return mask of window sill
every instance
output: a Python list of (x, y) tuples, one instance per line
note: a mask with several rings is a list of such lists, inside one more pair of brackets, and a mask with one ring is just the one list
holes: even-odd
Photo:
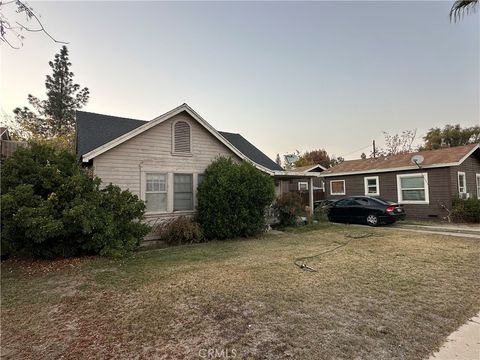
[(346, 193), (332, 193), (329, 195), (335, 196), (342, 195), (346, 195)]
[(402, 204), (415, 204), (428, 205), (429, 203), (429, 201), (410, 201), (406, 200), (408, 201), (400, 201), (397, 203)]
[(167, 211), (165, 211), (159, 212), (161, 211), (153, 212), (145, 212), (144, 216), (160, 216), (165, 215), (163, 216), (182, 214), (190, 214), (195, 212), (195, 210), (175, 210), (171, 212)]

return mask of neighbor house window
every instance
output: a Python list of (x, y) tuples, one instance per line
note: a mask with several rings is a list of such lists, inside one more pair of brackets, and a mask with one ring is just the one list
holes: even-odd
[(466, 177), (465, 172), (459, 172), (457, 173), (458, 179), (458, 190), (460, 194), (464, 194), (467, 192), (466, 185)]
[(345, 195), (345, 180), (331, 180), (330, 183), (330, 194), (333, 195)]
[(365, 177), (364, 180), (365, 191), (365, 195), (375, 196), (379, 196), (380, 195), (379, 184), (379, 177), (377, 176), (373, 176), (371, 177)]
[(173, 149), (174, 153), (191, 153), (191, 132), (190, 125), (185, 121), (178, 121), (174, 123), (174, 129), (173, 134), (174, 142)]
[(193, 174), (174, 174), (174, 210), (193, 210)]
[(476, 174), (476, 186), (477, 194), (477, 198), (480, 199), (480, 174)]
[(298, 182), (298, 190), (301, 191), (307, 191), (308, 189), (308, 182)]
[(415, 174), (397, 175), (397, 182), (398, 198), (399, 202), (409, 204), (407, 203), (416, 204), (429, 204), (428, 177), (428, 173), (417, 173)]
[(147, 212), (152, 212), (167, 211), (167, 174), (159, 173), (147, 173), (145, 178), (146, 180), (145, 192), (145, 196), (146, 208)]

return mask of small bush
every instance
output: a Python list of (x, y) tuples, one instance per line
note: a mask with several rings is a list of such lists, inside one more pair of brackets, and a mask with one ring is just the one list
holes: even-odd
[(221, 157), (213, 162), (205, 171), (204, 179), (198, 188), (198, 197), (197, 220), (202, 226), (206, 239), (219, 239), (254, 236), (264, 230), (265, 224), (265, 209), (274, 200), (274, 183), (271, 177), (261, 172), (248, 162), (235, 163), (229, 158)]
[(45, 144), (33, 144), (27, 149), (19, 149), (5, 163), (2, 169), (1, 223), (2, 239), (6, 241), (14, 252), (30, 256), (50, 258), (75, 256), (85, 254), (96, 254), (112, 256), (121, 256), (134, 249), (149, 231), (149, 227), (141, 222), (145, 208), (144, 203), (128, 191), (123, 191), (117, 186), (110, 185), (100, 191), (100, 179), (88, 175), (78, 162), (75, 155), (63, 150), (59, 150)]
[(159, 237), (163, 241), (168, 245), (172, 246), (176, 245), (198, 243), (204, 240), (203, 232), (200, 225), (191, 218), (184, 216), (180, 216), (165, 221), (156, 227), (154, 231)]
[(452, 213), (452, 217), (454, 221), (459, 222), (463, 222), (480, 223), (480, 199), (472, 198), (468, 199), (457, 199), (453, 200)]
[(305, 212), (302, 198), (300, 194), (296, 192), (289, 192), (281, 195), (277, 200), (276, 205), (279, 215), (280, 226), (292, 226), (297, 225), (298, 221), (298, 217), (305, 215)]
[(319, 222), (328, 222), (328, 215), (330, 208), (328, 205), (323, 205), (325, 206), (318, 206), (314, 211), (313, 219)]

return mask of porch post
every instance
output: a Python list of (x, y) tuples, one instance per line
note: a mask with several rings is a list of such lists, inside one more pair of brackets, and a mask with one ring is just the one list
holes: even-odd
[(314, 204), (313, 187), (313, 179), (311, 176), (309, 179), (309, 201), (310, 213), (313, 217), (314, 209)]

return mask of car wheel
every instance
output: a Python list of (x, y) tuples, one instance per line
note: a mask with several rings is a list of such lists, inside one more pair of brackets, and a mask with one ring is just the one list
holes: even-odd
[(367, 216), (366, 221), (367, 225), (372, 226), (378, 226), (379, 224), (379, 220), (377, 216), (373, 214), (371, 214)]

